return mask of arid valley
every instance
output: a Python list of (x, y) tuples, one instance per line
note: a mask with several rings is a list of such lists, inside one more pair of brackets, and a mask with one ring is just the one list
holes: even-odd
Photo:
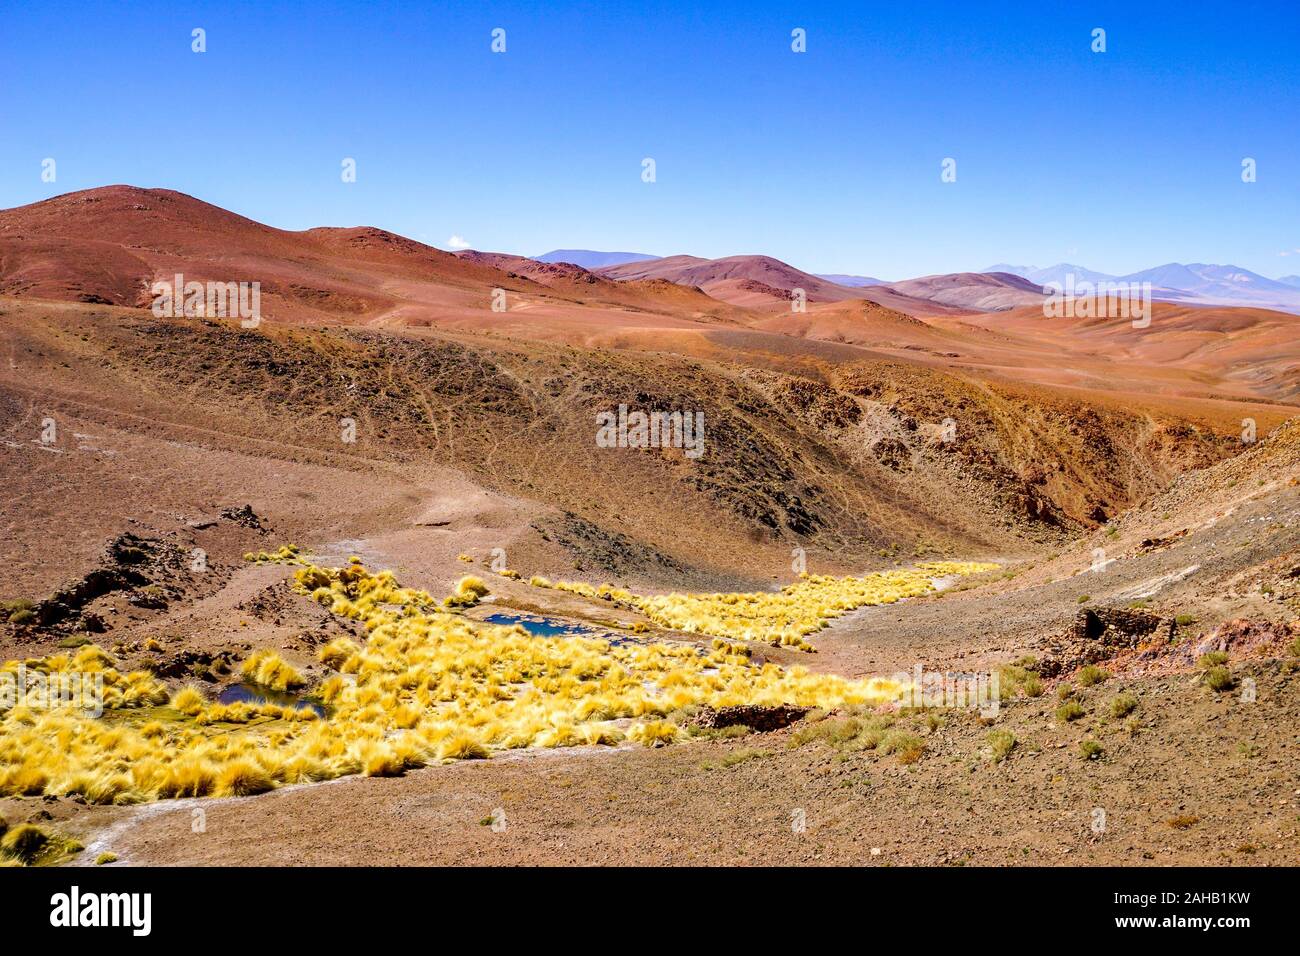
[[(444, 251), (374, 227), (278, 230), (179, 192), (114, 185), (0, 211), (0, 456), (5, 674), (98, 673), (107, 700), (98, 716), (0, 705), (0, 808), (9, 862), (73, 865), (491, 864), (1294, 865), (1300, 831), (1300, 318), (1253, 304), (1154, 300), (1146, 326), (1122, 316), (1046, 317), (1043, 287), (1010, 272), (963, 273), (863, 286), (839, 284), (762, 255), (653, 259), (593, 268), (504, 254)], [(256, 321), (181, 305), (160, 316), (156, 287), (179, 276), (202, 287), (256, 277), (261, 309)], [(597, 421), (635, 414), (697, 415), (699, 441), (599, 441)], [(979, 706), (951, 706), (906, 696), (919, 674), (990, 677), (997, 692)]]

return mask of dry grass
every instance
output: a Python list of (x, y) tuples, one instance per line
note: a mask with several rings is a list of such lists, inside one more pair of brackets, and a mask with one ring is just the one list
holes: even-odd
[(215, 794), (221, 796), (249, 796), (266, 792), (275, 788), (275, 782), (269, 773), (260, 765), (251, 759), (239, 759), (224, 766), (217, 775), (215, 781)]
[(991, 731), (987, 738), (991, 750), (992, 760), (996, 762), (1001, 762), (1006, 759), (1017, 745), (1018, 741), (1013, 733), (1004, 729)]
[(300, 674), (274, 651), (263, 649), (254, 652), (242, 665), (241, 673), (245, 680), (251, 683), (277, 691), (285, 691), (297, 689), (305, 686), (306, 682)]
[(33, 864), (49, 842), (50, 837), (44, 830), (34, 824), (22, 824), (8, 830), (0, 840), (0, 852), (27, 865)]
[(999, 694), (1002, 700), (1009, 700), (1018, 695), (1033, 698), (1042, 696), (1044, 688), (1041, 678), (1034, 670), (1035, 662), (1031, 659), (1023, 659), (1012, 664), (1003, 666), (998, 669)]
[(998, 565), (967, 562), (929, 562), (913, 568), (881, 572), (858, 578), (801, 574), (801, 580), (774, 593), (678, 594), (644, 596), (607, 584), (596, 586), (581, 582), (553, 582), (541, 577), (530, 578), (530, 585), (572, 592), (595, 599), (606, 600), (640, 612), (660, 626), (690, 633), (748, 641), (763, 641), (810, 651), (814, 649), (805, 636), (825, 627), (830, 620), (858, 607), (892, 603), (934, 592), (932, 579), (952, 575), (970, 575), (993, 569)]
[(1086, 760), (1098, 760), (1104, 753), (1104, 748), (1099, 742), (1089, 739), (1085, 739), (1079, 743), (1079, 751), (1081, 756)]
[(1109, 708), (1109, 712), (1112, 717), (1117, 719), (1125, 717), (1132, 713), (1138, 706), (1138, 700), (1132, 693), (1120, 693), (1110, 701)]
[(490, 592), (484, 580), (471, 575), (461, 578), (452, 595), (445, 599), (444, 606), (448, 608), (463, 608), (475, 606), (485, 596)]
[(896, 754), (901, 763), (915, 763), (925, 752), (925, 741), (915, 732), (896, 726), (893, 718), (888, 716), (870, 715), (862, 717), (854, 716), (826, 719), (802, 726), (791, 736), (788, 747), (798, 748), (814, 743), (826, 745), (845, 753), (872, 751), (883, 755)]
[(1232, 689), (1235, 685), (1235, 679), (1227, 667), (1221, 666), (1214, 666), (1207, 669), (1204, 673), (1204, 680), (1207, 687), (1216, 692), (1224, 692)]
[(1086, 665), (1078, 671), (1076, 678), (1078, 685), (1085, 688), (1094, 686), (1103, 682), (1109, 678), (1110, 674), (1105, 670), (1095, 665)]
[(877, 748), (879, 752), (886, 754), (896, 754), (900, 764), (911, 764), (920, 760), (925, 750), (925, 744), (922, 738), (913, 733), (899, 729), (892, 729), (883, 735)]
[(1201, 655), (1197, 662), (1197, 666), (1202, 670), (1208, 670), (1218, 666), (1222, 666), (1227, 664), (1229, 660), (1228, 654), (1224, 651), (1211, 651)]
[(1086, 712), (1080, 703), (1073, 700), (1068, 700), (1055, 710), (1055, 717), (1058, 722), (1063, 723), (1073, 722), (1083, 717)]
[[(336, 640), (320, 654), (334, 671), (314, 692), (332, 708), (325, 719), (310, 709), (244, 702), (224, 704), (208, 700), (196, 687), (181, 687), (171, 696), (170, 705), (129, 717), (133, 710), (168, 703), (167, 688), (147, 673), (119, 674), (112, 655), (95, 646), (30, 664), (51, 671), (72, 668), (96, 670), (104, 676), (106, 702), (114, 719), (93, 720), (72, 709), (40, 710), (16, 707), (0, 715), (0, 795), (78, 794), (89, 803), (130, 803), (161, 798), (253, 795), (284, 785), (354, 774), (394, 775), (435, 760), (479, 759), (502, 749), (615, 744), (625, 739), (657, 747), (680, 739), (685, 716), (700, 706), (781, 705), (838, 709), (895, 701), (903, 688), (888, 679), (855, 680), (752, 662), (749, 647), (719, 639), (708, 649), (675, 642), (616, 646), (605, 640), (576, 636), (539, 641), (521, 628), (487, 625), (441, 610), (441, 603), (423, 591), (400, 587), (389, 572), (371, 573), (356, 561), (341, 568), (300, 567), (294, 574), (298, 590), (366, 629), (365, 644)], [(244, 663), (246, 679), (278, 688), (301, 687), (303, 679), (273, 652), (258, 651)], [(916, 760), (924, 747), (915, 736), (885, 736), (886, 724), (869, 720), (858, 725), (855, 746), (880, 748)], [(470, 582), (459, 591), (473, 596), (481, 591)]]

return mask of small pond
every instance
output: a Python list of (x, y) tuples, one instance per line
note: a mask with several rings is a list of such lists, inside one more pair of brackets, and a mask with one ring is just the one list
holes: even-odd
[(239, 683), (228, 686), (221, 691), (217, 699), (220, 704), (247, 703), (251, 705), (273, 704), (278, 706), (313, 710), (320, 716), (324, 717), (329, 714), (323, 705), (291, 693), (276, 691), (251, 684)]
[(567, 637), (576, 636), (604, 640), (615, 646), (644, 643), (636, 638), (613, 631), (571, 621), (567, 621), (535, 614), (502, 612), (494, 612), (483, 619), (484, 623), (502, 626), (518, 625), (530, 634), (539, 637)]

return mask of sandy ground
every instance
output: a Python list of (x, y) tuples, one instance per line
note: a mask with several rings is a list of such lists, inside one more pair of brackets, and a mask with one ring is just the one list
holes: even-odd
[[(140, 807), (83, 807), (65, 799), (3, 801), (9, 817), (48, 817), (87, 843), (81, 864), (108, 850), (123, 864), (265, 865), (504, 864), (1025, 864), (1066, 865), (1294, 864), (1300, 830), (1300, 772), (1294, 729), (1300, 716), (1300, 670), (1273, 659), (1241, 662), (1237, 677), (1254, 680), (1255, 699), (1212, 693), (1188, 671), (1151, 677), (1119, 675), (1078, 693), (1088, 715), (1073, 724), (1056, 720), (1055, 682), (1042, 697), (1007, 703), (992, 721), (965, 709), (902, 717), (925, 741), (925, 755), (915, 764), (818, 741), (794, 745), (798, 728), (731, 739), (698, 740), (653, 750), (637, 746), (524, 752), (418, 770), (399, 778), (350, 778), (242, 799), (168, 802)], [(976, 669), (1035, 650), (1035, 636), (1057, 629), (1077, 614), (1080, 591), (1123, 593), (1197, 557), (1215, 581), (1267, 554), (1294, 553), (1300, 540), (1300, 491), (1288, 486), (1243, 502), (1233, 519), (1208, 522), (1160, 553), (1116, 561), (1104, 571), (998, 593), (999, 583), (849, 614), (817, 637), (818, 654), (765, 648), (770, 658), (848, 674), (878, 673), (914, 667)], [(579, 618), (635, 617), (582, 599), (502, 580), (494, 595), (499, 604), (533, 606)], [(195, 621), (221, 619), (222, 607), (279, 586), (284, 568), (248, 568), (192, 613)], [(348, 546), (408, 568), (413, 584), (440, 579), (420, 563), (424, 548), (410, 533), (397, 532)], [(992, 730), (1011, 731), (1019, 743), (1004, 762), (992, 761), (988, 741)], [(1109, 718), (1107, 703), (1125, 691), (1138, 697), (1134, 722)], [(1196, 600), (1194, 574), (1157, 597), (1179, 607)], [(1104, 745), (1100, 760), (1082, 759), (1077, 745), (1086, 738)], [(1225, 617), (1262, 611), (1246, 599), (1221, 609)], [(287, 597), (283, 624), (293, 624), (295, 597)], [(1273, 536), (1258, 536), (1261, 523), (1279, 527)]]

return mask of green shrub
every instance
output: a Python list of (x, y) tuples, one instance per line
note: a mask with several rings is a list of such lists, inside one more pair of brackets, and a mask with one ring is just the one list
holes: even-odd
[(1096, 741), (1089, 739), (1085, 739), (1079, 743), (1079, 750), (1083, 758), (1087, 760), (1095, 760), (1100, 758), (1104, 754), (1104, 749), (1102, 745)]
[(839, 719), (830, 719), (801, 727), (791, 736), (790, 748), (801, 747), (809, 743), (821, 741), (832, 745), (840, 744), (856, 736), (861, 728), (860, 722), (855, 718), (843, 718)]
[(915, 763), (923, 755), (925, 748), (924, 742), (918, 735), (899, 729), (886, 731), (881, 737), (877, 747), (880, 752), (887, 754), (897, 754), (900, 763), (908, 764)]
[(1110, 676), (1108, 672), (1101, 668), (1094, 665), (1087, 665), (1081, 668), (1077, 675), (1078, 684), (1083, 687), (1090, 687), (1103, 682)]
[(1138, 706), (1138, 699), (1133, 695), (1129, 693), (1121, 693), (1111, 700), (1109, 710), (1112, 717), (1117, 719), (1125, 717), (1132, 713)]
[(1197, 663), (1198, 667), (1205, 671), (1215, 667), (1227, 664), (1229, 659), (1228, 654), (1224, 651), (1212, 651), (1204, 654), (1200, 657)]
[(1040, 697), (1044, 691), (1041, 677), (1031, 669), (1035, 664), (1032, 658), (1022, 658), (1021, 661), (998, 668), (999, 696), (1004, 700), (1013, 698), (1019, 693), (1026, 697)]
[(1084, 708), (1076, 701), (1070, 700), (1058, 707), (1055, 713), (1056, 721), (1063, 723), (1072, 722), (1084, 716), (1085, 712)]
[(1217, 666), (1208, 669), (1205, 673), (1205, 684), (1217, 693), (1229, 690), (1235, 685), (1235, 680), (1227, 667)]
[(1006, 759), (1017, 744), (1014, 734), (1004, 729), (999, 729), (991, 732), (988, 736), (988, 740), (992, 753), (993, 762), (1001, 762)]

